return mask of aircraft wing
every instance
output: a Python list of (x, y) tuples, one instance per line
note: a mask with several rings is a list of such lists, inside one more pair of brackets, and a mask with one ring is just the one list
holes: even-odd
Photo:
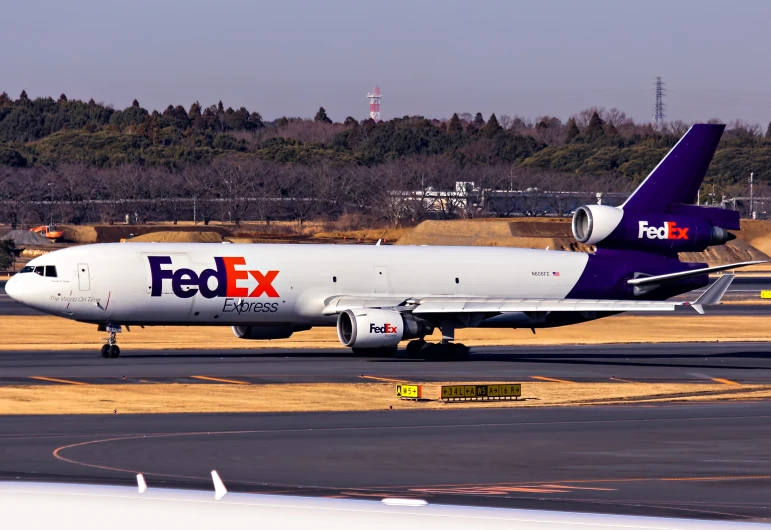
[(323, 311), (324, 315), (334, 315), (349, 309), (368, 308), (387, 308), (417, 314), (538, 312), (603, 312), (648, 311), (654, 312), (673, 311), (679, 306), (690, 306), (703, 315), (703, 305), (719, 303), (734, 278), (734, 274), (724, 274), (694, 302), (678, 301), (618, 300), (586, 299), (527, 299), (462, 297), (458, 296), (401, 298), (397, 297), (335, 297), (329, 300)]

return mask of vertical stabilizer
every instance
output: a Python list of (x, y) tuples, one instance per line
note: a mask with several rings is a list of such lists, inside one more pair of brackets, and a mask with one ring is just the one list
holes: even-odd
[(626, 211), (632, 211), (650, 213), (668, 213), (670, 205), (681, 204), (694, 204), (698, 190), (705, 176), (725, 127), (721, 124), (694, 124), (646, 178), (621, 207)]

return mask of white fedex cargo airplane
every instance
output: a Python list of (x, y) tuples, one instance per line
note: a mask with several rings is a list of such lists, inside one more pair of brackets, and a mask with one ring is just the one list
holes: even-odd
[(18, 482), (0, 482), (0, 509), (9, 527), (31, 529), (121, 530), (135, 530), (139, 528), (183, 528), (187, 530), (210, 530), (214, 528), (247, 528), (256, 527), (269, 529), (358, 530), (386, 530), (419, 528), (423, 530), (503, 530), (507, 529), (528, 530), (769, 530), (770, 525), (761, 523), (615, 515), (433, 504), (414, 498), (385, 498), (380, 501), (240, 493), (229, 492), (214, 470), (215, 492), (197, 491), (163, 488), (149, 488), (143, 475), (137, 475), (138, 487)]
[[(47, 313), (94, 324), (110, 335), (102, 349), (103, 357), (117, 357), (116, 333), (126, 325), (231, 326), (236, 336), (245, 339), (279, 339), (313, 326), (336, 326), (340, 342), (357, 350), (374, 349), (394, 351), (400, 341), (411, 338), (408, 354), (449, 357), (466, 354), (467, 348), (452, 343), (456, 327), (537, 328), (579, 323), (624, 311), (671, 311), (679, 304), (665, 299), (708, 285), (708, 273), (756, 263), (748, 262), (708, 268), (705, 264), (679, 262), (678, 251), (699, 251), (734, 238), (727, 230), (739, 229), (738, 213), (692, 205), (724, 127), (720, 125), (694, 125), (621, 207), (587, 205), (576, 210), (572, 229), (577, 240), (598, 247), (594, 254), (509, 248), (316, 245), (158, 244), (148, 243), (102, 244), (66, 248), (35, 259), (5, 285), (10, 297)], [(726, 274), (694, 303), (696, 308), (719, 301), (733, 277)], [(439, 327), (443, 343), (430, 345), (423, 339)]]

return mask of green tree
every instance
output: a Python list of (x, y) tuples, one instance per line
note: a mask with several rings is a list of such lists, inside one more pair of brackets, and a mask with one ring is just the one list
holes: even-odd
[(358, 121), (354, 118), (350, 116), (349, 116), (345, 119), (344, 124), (346, 126), (351, 126), (358, 125)]
[(502, 130), (502, 126), (499, 123), (495, 114), (493, 113), (490, 117), (486, 125), (482, 129), (485, 134), (491, 136), (498, 132), (498, 131)]
[(29, 101), (28, 94), (27, 96), (26, 90), (22, 90), (22, 91), (19, 97), (19, 102), (24, 103), (28, 103)]
[(580, 131), (578, 127), (574, 118), (570, 118), (566, 125), (566, 143), (572, 143), (580, 141)]
[(320, 107), (314, 118), (314, 121), (318, 122), (327, 123), (332, 123), (332, 120), (328, 117), (324, 107)]
[(587, 141), (592, 142), (598, 141), (604, 138), (604, 123), (601, 119), (596, 111), (592, 115), (590, 119), (589, 123), (586, 129), (585, 134)]
[(137, 99), (134, 99), (132, 103), (132, 107), (135, 108), (140, 108), (140, 105)]
[(15, 245), (14, 241), (10, 240), (2, 240), (0, 243), (0, 270), (10, 270), (15, 264), (15, 260), (18, 253), (19, 252)]
[(256, 112), (252, 112), (249, 116), (248, 121), (247, 128), (251, 130), (257, 130), (263, 128), (264, 124), (263, 119), (260, 113)]
[(767, 139), (771, 139), (771, 123), (770, 121), (765, 135), (765, 136)]
[(458, 113), (454, 113), (451, 118), (449, 122), (448, 129), (448, 133), (451, 135), (459, 135), (463, 133), (463, 128), (460, 120), (457, 114)]
[(282, 127), (288, 125), (289, 122), (288, 119), (284, 116), (278, 120), (277, 125), (278, 127)]
[(482, 127), (485, 123), (483, 116), (481, 112), (477, 112), (473, 120), (473, 124), (478, 127)]
[(618, 131), (612, 123), (608, 122), (605, 126), (604, 131), (605, 136), (609, 139), (616, 140), (620, 138)]
[(68, 101), (67, 96), (63, 93), (62, 93), (59, 98), (57, 102), (57, 103), (61, 104), (69, 102)]

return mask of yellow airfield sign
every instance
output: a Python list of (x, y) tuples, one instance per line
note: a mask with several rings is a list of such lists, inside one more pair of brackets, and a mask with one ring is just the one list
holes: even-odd
[(515, 384), (512, 383), (508, 384), (470, 385), (445, 385), (441, 387), (441, 399), (450, 401), (455, 400), (485, 400), (508, 399), (515, 399), (521, 396), (521, 384), (517, 383)]
[(422, 385), (414, 385), (398, 384), (396, 387), (396, 396), (403, 399), (418, 399), (422, 398)]

